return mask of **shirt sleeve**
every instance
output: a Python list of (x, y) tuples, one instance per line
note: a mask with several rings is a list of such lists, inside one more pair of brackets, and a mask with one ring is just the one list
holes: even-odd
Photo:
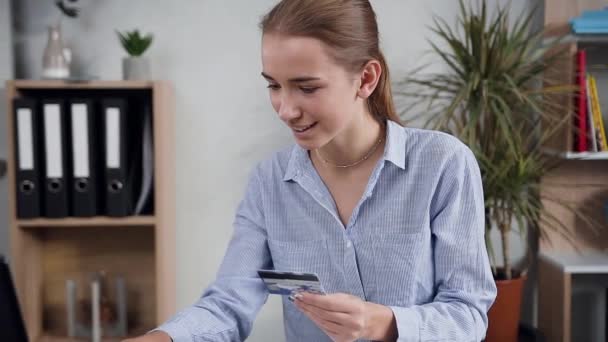
[(244, 341), (250, 333), (255, 317), (267, 299), (268, 294), (264, 284), (257, 274), (257, 269), (267, 269), (272, 267), (269, 252), (262, 208), (262, 187), (259, 166), (251, 174), (245, 195), (237, 210), (233, 234), (215, 281), (206, 289), (199, 300), (193, 305), (181, 311), (156, 329), (168, 333), (175, 342), (226, 341)]
[(485, 336), (488, 323), (487, 313), (496, 296), (496, 286), (492, 275), (484, 240), (485, 228), (485, 218), (484, 200), (481, 177), (477, 162), (472, 152), (464, 146), (445, 162), (431, 205), (431, 227), (433, 243), (433, 255), (435, 267), (435, 281), (436, 295), (431, 303), (408, 307), (391, 307), (397, 322), (398, 341), (481, 341)]

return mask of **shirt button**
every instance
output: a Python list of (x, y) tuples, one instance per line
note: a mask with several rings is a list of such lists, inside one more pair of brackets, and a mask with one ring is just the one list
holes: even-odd
[(348, 248), (350, 248), (352, 245), (351, 241), (347, 241), (346, 246)]

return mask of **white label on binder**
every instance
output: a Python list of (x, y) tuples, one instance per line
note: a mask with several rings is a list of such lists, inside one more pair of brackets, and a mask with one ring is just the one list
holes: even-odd
[(89, 163), (89, 154), (88, 121), (87, 104), (74, 103), (71, 108), (72, 120), (72, 141), (73, 149), (74, 177), (82, 178), (86, 178), (90, 176)]
[(32, 112), (30, 108), (19, 108), (17, 111), (18, 149), (19, 157), (19, 170), (33, 170), (34, 166), (34, 160), (33, 155)]
[(120, 124), (119, 120), (120, 114), (120, 109), (116, 107), (110, 107), (106, 109), (105, 118), (106, 116), (106, 168), (120, 168), (120, 133), (119, 135), (120, 128)]
[(61, 135), (62, 135), (61, 128), (60, 105), (56, 104), (45, 104), (43, 112), (44, 112), (45, 144), (46, 158), (46, 178), (63, 178), (62, 148)]

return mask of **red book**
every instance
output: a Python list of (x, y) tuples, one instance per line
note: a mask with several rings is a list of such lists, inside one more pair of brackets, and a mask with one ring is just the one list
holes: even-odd
[(588, 143), (587, 134), (588, 130), (587, 115), (587, 93), (586, 70), (587, 58), (585, 50), (578, 50), (576, 56), (577, 67), (576, 78), (576, 83), (579, 87), (578, 95), (575, 98), (576, 113), (575, 118), (575, 144), (576, 142), (575, 150), (579, 152), (586, 152), (588, 149)]

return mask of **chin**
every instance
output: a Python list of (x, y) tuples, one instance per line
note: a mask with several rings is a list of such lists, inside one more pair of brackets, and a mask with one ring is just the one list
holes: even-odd
[(304, 149), (309, 150), (313, 150), (318, 148), (323, 145), (321, 145), (319, 144), (314, 141), (304, 141), (299, 139), (295, 139), (295, 141), (298, 145)]

